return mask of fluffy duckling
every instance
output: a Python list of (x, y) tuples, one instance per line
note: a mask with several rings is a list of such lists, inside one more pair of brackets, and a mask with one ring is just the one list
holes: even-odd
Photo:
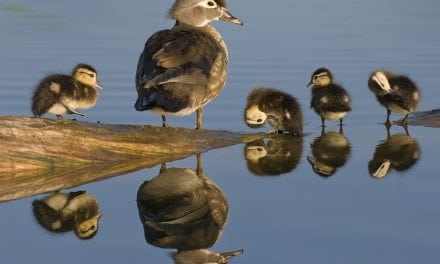
[(78, 191), (76, 192), (64, 193), (58, 192), (50, 195), (40, 200), (37, 199), (33, 201), (33, 212), (40, 225), (52, 232), (65, 232), (73, 229), (76, 235), (81, 239), (91, 239), (96, 235), (99, 225), (99, 220), (103, 214), (99, 210), (99, 205), (95, 197), (83, 191)]
[(247, 99), (247, 104), (244, 115), (246, 124), (253, 128), (263, 127), (267, 122), (274, 128), (269, 132), (290, 134), (294, 136), (301, 136), (303, 131), (303, 121), (301, 107), (295, 98), (286, 93), (272, 88), (263, 87), (252, 90)]
[(267, 141), (260, 139), (247, 143), (244, 152), (248, 170), (255, 175), (260, 176), (276, 176), (290, 172), (296, 168), (301, 158), (303, 146), (303, 142), (302, 137), (278, 136), (273, 138), (269, 138)]
[(421, 153), (420, 147), (416, 139), (411, 137), (408, 133), (404, 134), (397, 134), (391, 135), (387, 127), (387, 139), (380, 142), (376, 148), (372, 159), (368, 165), (369, 172), (372, 177), (376, 179), (381, 179), (388, 175), (391, 170), (394, 169), (401, 172), (406, 171), (416, 164), (420, 157)]
[(311, 101), (311, 107), (321, 118), (322, 127), (325, 127), (325, 120), (330, 120), (332, 121), (339, 120), (341, 127), (343, 124), (343, 119), (351, 109), (351, 98), (344, 88), (337, 84), (333, 83), (333, 75), (327, 68), (319, 68), (312, 74), (311, 79), (308, 85), (311, 89), (312, 96)]
[(169, 17), (177, 22), (172, 29), (162, 30), (152, 35), (147, 41), (138, 61), (136, 76), (136, 86), (138, 97), (135, 106), (137, 111), (150, 110), (154, 113), (162, 115), (163, 127), (168, 126), (166, 122), (166, 115), (181, 116), (188, 115), (197, 110), (197, 118), (196, 129), (202, 129), (202, 107), (220, 94), (226, 82), (227, 76), (228, 54), (227, 46), (218, 31), (207, 23), (216, 20), (220, 20), (236, 24), (243, 25), (242, 21), (234, 17), (227, 8), (225, 0), (176, 0), (169, 12)]
[(78, 64), (73, 70), (70, 76), (69, 75), (59, 74), (50, 75), (43, 79), (38, 85), (33, 95), (31, 109), (35, 117), (40, 117), (47, 112), (57, 116), (60, 120), (64, 114), (76, 114), (82, 116), (86, 115), (75, 110), (78, 109), (87, 109), (93, 107), (96, 103), (98, 99), (98, 94), (97, 89), (102, 89), (102, 86), (99, 84), (97, 71), (92, 66), (85, 64)]
[(184, 251), (170, 254), (176, 264), (205, 264), (209, 263), (216, 264), (227, 264), (230, 259), (243, 253), (243, 249), (231, 252), (218, 253), (205, 249), (198, 249), (194, 250)]
[(313, 156), (308, 156), (307, 159), (315, 173), (323, 177), (329, 177), (335, 173), (338, 168), (343, 166), (349, 158), (351, 153), (351, 146), (349, 141), (347, 137), (346, 138), (340, 129), (339, 133), (337, 132), (326, 132), (323, 130), (320, 136), (315, 139), (311, 145)]
[(379, 103), (387, 109), (387, 117), (385, 125), (391, 126), (390, 117), (391, 112), (399, 114), (406, 115), (400, 123), (406, 126), (409, 113), (417, 111), (420, 101), (420, 93), (418, 88), (414, 82), (409, 78), (405, 76), (395, 74), (385, 70), (379, 70), (372, 73), (368, 81), (369, 88), (375, 95)]

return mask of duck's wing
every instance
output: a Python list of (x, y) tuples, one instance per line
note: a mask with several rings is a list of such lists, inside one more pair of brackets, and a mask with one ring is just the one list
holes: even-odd
[(171, 82), (187, 84), (207, 85), (211, 67), (218, 55), (219, 51), (218, 45), (212, 37), (202, 32), (195, 30), (182, 30), (172, 29), (157, 32), (146, 42), (144, 50), (139, 59), (137, 68), (136, 79), (136, 84), (138, 92), (142, 89), (156, 87)]

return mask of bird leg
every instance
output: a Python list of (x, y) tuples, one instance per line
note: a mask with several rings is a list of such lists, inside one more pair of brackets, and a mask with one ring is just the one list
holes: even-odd
[(325, 118), (321, 116), (321, 119), (322, 127), (325, 127)]
[(202, 158), (201, 153), (198, 153), (196, 157), (197, 159), (197, 174), (198, 176), (202, 176), (203, 174), (202, 162)]
[(401, 120), (401, 125), (407, 125), (408, 123), (408, 118), (409, 114), (406, 114), (402, 121)]
[(162, 123), (163, 121), (162, 126), (163, 127), (165, 128), (168, 127), (168, 124), (166, 120), (166, 116), (165, 115), (161, 115), (162, 119)]
[(63, 119), (62, 115), (56, 115), (56, 116), (58, 120), (62, 120)]
[(195, 129), (199, 129), (198, 130), (202, 129), (202, 107), (201, 107), (196, 110), (197, 120), (196, 124)]
[(161, 174), (167, 170), (166, 163), (162, 163), (161, 166), (160, 170), (160, 174)]
[(340, 124), (339, 124), (342, 129), (343, 123), (343, 119), (342, 117), (339, 121)]
[(344, 126), (340, 126), (339, 132), (342, 136), (344, 134), (343, 127)]
[(385, 124), (386, 127), (391, 127), (391, 123), (389, 117), (390, 119), (391, 110), (387, 108), (387, 118)]

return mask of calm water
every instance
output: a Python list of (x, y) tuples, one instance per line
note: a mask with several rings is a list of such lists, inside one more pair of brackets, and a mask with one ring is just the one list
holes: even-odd
[[(295, 95), (303, 106), (307, 136), (291, 149), (279, 148), (280, 142), (265, 142), (270, 149), (297, 156), (282, 163), (283, 153), (266, 164), (278, 163), (284, 174), (272, 177), (261, 175), (273, 173), (268, 167), (258, 168), (246, 162), (244, 144), (203, 154), (203, 171), (221, 188), (229, 202), (229, 219), (222, 237), (210, 250), (220, 252), (245, 248), (245, 252), (231, 263), (385, 263), (440, 263), (440, 229), (440, 179), (437, 165), (440, 159), (440, 138), (438, 129), (409, 127), (410, 137), (405, 136), (403, 128), (393, 127), (390, 132), (394, 137), (387, 141), (387, 130), (380, 124), (385, 118), (385, 113), (367, 88), (366, 80), (373, 69), (382, 67), (409, 74), (422, 87), (421, 111), (439, 107), (438, 73), (440, 66), (440, 8), (438, 0), (405, 1), (390, 0), (352, 1), (342, 0), (337, 3), (323, 0), (273, 1), (229, 0), (231, 12), (245, 21), (244, 28), (216, 22), (230, 49), (230, 77), (223, 94), (205, 108), (204, 128), (251, 132), (242, 121), (242, 113), (248, 92), (257, 85), (273, 86)], [(172, 1), (155, 0), (143, 1), (60, 1), (0, 0), (0, 114), (30, 116), (29, 103), (34, 85), (46, 74), (54, 72), (69, 72), (77, 62), (88, 62), (98, 69), (105, 89), (96, 107), (87, 111), (88, 116), (80, 120), (96, 122), (160, 125), (160, 117), (147, 113), (135, 112), (133, 106), (136, 95), (133, 81), (137, 58), (147, 37), (159, 29), (170, 27), (172, 23), (163, 17)], [(44, 262), (49, 263), (123, 263), (173, 263), (168, 254), (173, 250), (160, 249), (146, 243), (135, 200), (139, 185), (159, 174), (159, 166), (104, 181), (77, 187), (96, 196), (104, 213), (97, 236), (89, 241), (81, 241), (72, 233), (54, 235), (42, 229), (33, 216), (30, 204), (35, 197), (0, 204), (0, 263)], [(343, 154), (333, 160), (333, 176), (325, 178), (315, 174), (307, 160), (307, 155), (330, 159), (335, 150), (325, 145), (326, 141), (316, 139), (321, 135), (319, 118), (309, 109), (309, 91), (305, 86), (312, 72), (320, 66), (330, 67), (338, 81), (348, 89), (353, 98), (354, 111), (346, 118), (343, 137), (333, 133), (339, 140), (349, 140), (350, 148), (338, 151)], [(381, 181), (370, 176), (368, 164), (379, 164), (387, 158), (392, 160), (391, 171)], [(193, 127), (195, 115), (183, 118), (170, 118), (169, 123), (174, 126)], [(196, 158), (168, 163), (169, 167), (196, 168)], [(391, 153), (403, 143), (406, 155)], [(338, 132), (335, 122), (328, 125), (327, 131)]]

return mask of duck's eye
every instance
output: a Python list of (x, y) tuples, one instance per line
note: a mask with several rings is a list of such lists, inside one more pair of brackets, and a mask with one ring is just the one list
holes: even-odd
[(213, 1), (208, 1), (207, 4), (207, 6), (212, 8), (216, 7), (216, 3)]

